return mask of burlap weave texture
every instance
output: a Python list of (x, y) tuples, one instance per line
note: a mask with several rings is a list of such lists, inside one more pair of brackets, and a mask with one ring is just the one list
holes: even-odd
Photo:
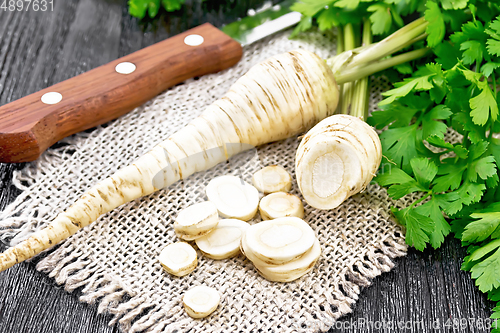
[[(110, 312), (125, 332), (234, 332), (294, 332), (326, 330), (339, 317), (349, 312), (359, 293), (360, 287), (368, 285), (371, 279), (393, 267), (393, 259), (406, 253), (403, 231), (390, 217), (390, 206), (394, 204), (384, 190), (371, 184), (366, 191), (353, 197), (336, 209), (322, 212), (305, 205), (306, 220), (313, 228), (321, 243), (322, 255), (312, 272), (297, 281), (286, 283), (272, 283), (260, 277), (250, 262), (242, 256), (225, 260), (211, 260), (198, 253), (199, 262), (195, 272), (182, 278), (172, 277), (162, 269), (156, 258), (164, 246), (177, 240), (171, 223), (179, 210), (193, 203), (206, 200), (204, 189), (209, 180), (218, 175), (231, 174), (239, 176), (250, 182), (252, 174), (265, 165), (276, 164), (283, 166), (294, 176), (294, 156), (300, 138), (295, 137), (266, 145), (240, 155), (208, 171), (196, 174), (161, 191), (122, 206), (101, 217), (98, 221), (78, 232), (40, 262), (37, 268), (53, 277), (69, 291), (83, 286), (81, 302), (99, 302), (99, 312)], [(47, 151), (40, 159), (15, 174), (13, 183), (23, 190), (22, 194), (0, 214), (1, 237), (14, 244), (26, 238), (34, 231), (44, 226), (94, 184), (133, 161), (157, 143), (184, 126), (214, 100), (222, 96), (235, 81), (253, 65), (271, 56), (298, 48), (305, 48), (326, 59), (335, 54), (335, 40), (333, 34), (309, 33), (296, 40), (289, 40), (287, 31), (245, 48), (243, 59), (234, 67), (223, 72), (190, 80), (169, 90), (128, 114), (89, 133), (80, 133), (65, 140), (66, 146)], [(192, 320), (182, 309), (182, 296), (191, 286), (203, 284), (217, 288), (222, 296), (221, 304), (214, 314), (202, 320)], [(370, 109), (375, 109), (381, 92), (389, 87), (383, 79), (376, 79), (371, 82)], [(299, 195), (297, 184), (293, 183), (292, 193)], [(258, 217), (250, 223), (258, 223)]]

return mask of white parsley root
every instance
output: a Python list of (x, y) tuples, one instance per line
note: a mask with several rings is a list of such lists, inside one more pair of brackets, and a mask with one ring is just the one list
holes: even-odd
[(299, 257), (309, 250), (313, 245), (316, 238), (313, 230), (306, 222), (299, 218), (295, 217), (284, 217), (265, 221), (252, 225), (247, 229), (242, 238), (242, 248), (248, 258), (255, 257), (267, 264), (283, 264)]
[(213, 259), (224, 259), (232, 257), (240, 253), (240, 243), (242, 235), (250, 225), (246, 222), (235, 219), (224, 219), (219, 221), (219, 223), (215, 229), (207, 235), (195, 240), (196, 244), (202, 253), (206, 256)]
[(265, 194), (277, 192), (289, 192), (291, 188), (292, 184), (292, 180), (290, 175), (283, 167), (275, 165), (270, 165), (272, 166), (267, 166), (258, 171), (253, 175), (252, 180), (255, 187), (261, 192)]
[(197, 264), (197, 254), (193, 247), (187, 243), (183, 242), (178, 242), (171, 244), (167, 245), (160, 253), (159, 260), (163, 268), (169, 273), (173, 275), (181, 277), (190, 273), (196, 268)]
[(304, 208), (302, 203), (300, 199), (296, 196), (288, 193), (280, 192), (276, 192), (268, 195), (262, 198), (259, 204), (259, 211), (262, 219), (267, 220), (274, 219), (282, 217), (292, 217), (304, 218)]
[(203, 236), (211, 232), (216, 227), (219, 222), (219, 218), (217, 208), (212, 202), (207, 201), (192, 205), (182, 210), (175, 219), (174, 226), (175, 233), (179, 238), (190, 241)]
[(215, 204), (220, 215), (227, 218), (233, 218), (245, 221), (247, 221), (254, 217), (258, 208), (259, 198), (259, 194), (256, 188), (237, 177), (233, 176), (219, 176), (210, 181), (206, 188), (206, 194), (209, 200)]
[(298, 148), (296, 155), (295, 167), (298, 186), (306, 202), (313, 207), (320, 209), (332, 209), (338, 206), (349, 197), (364, 190), (374, 176), (380, 164), (382, 155), (380, 139), (375, 131), (367, 124), (359, 118), (347, 115), (334, 115), (320, 122), (305, 135)]
[(185, 293), (183, 297), (183, 303), (185, 310), (190, 317), (195, 318), (202, 318), (206, 317), (212, 313), (216, 310), (220, 302), (220, 296), (217, 290), (213, 288), (205, 286), (197, 286), (192, 288)]
[(97, 220), (100, 216), (121, 205), (164, 188), (197, 172), (208, 169), (245, 150), (267, 143), (284, 139), (302, 133), (335, 112), (339, 97), (338, 84), (356, 80), (382, 70), (423, 56), (428, 50), (414, 51), (385, 60), (379, 60), (413, 43), (425, 32), (427, 22), (418, 20), (378, 43), (343, 54), (325, 61), (312, 52), (302, 49), (284, 53), (270, 58), (256, 65), (232, 85), (227, 93), (208, 107), (202, 114), (183, 128), (155, 146), (151, 150), (131, 164), (92, 187), (45, 228), (38, 231), (26, 240), (0, 254), (0, 271), (32, 257), (68, 238), (82, 228)]

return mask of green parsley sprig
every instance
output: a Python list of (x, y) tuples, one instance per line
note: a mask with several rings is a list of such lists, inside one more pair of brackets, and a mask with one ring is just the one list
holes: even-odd
[(380, 135), (383, 147), (384, 160), (375, 181), (387, 188), (389, 195), (396, 200), (412, 193), (418, 193), (420, 198), (402, 209), (392, 208), (393, 214), (406, 230), (406, 243), (420, 250), (430, 246), (438, 249), (450, 233), (461, 240), (469, 253), (461, 268), (469, 272), (481, 291), (487, 293), (490, 300), (499, 302), (493, 310), (492, 333), (499, 333), (500, 305), (500, 188), (499, 184), (500, 152), (500, 126), (499, 114), (500, 40), (500, 4), (492, 1), (474, 0), (324, 0), (298, 0), (293, 8), (304, 15), (296, 30), (296, 34), (316, 24), (321, 31), (336, 27), (342, 32), (347, 24), (359, 25), (362, 20), (370, 19), (373, 36), (383, 38), (417, 16), (423, 16), (428, 24), (426, 28), (426, 45), (433, 50), (423, 61), (397, 66), (395, 73), (386, 72), (395, 83), (393, 89), (383, 93), (385, 98), (379, 105), (381, 110), (373, 113), (367, 122), (383, 131)]
[[(393, 209), (393, 213), (406, 229), (406, 242), (420, 250), (424, 249), (428, 243), (435, 248), (439, 247), (450, 232), (454, 233), (468, 249), (470, 255), (465, 258), (462, 268), (470, 272), (479, 289), (488, 294), (490, 299), (498, 301), (500, 286), (500, 195), (499, 180), (500, 158), (500, 142), (494, 134), (500, 130), (498, 80), (500, 76), (500, 16), (488, 21), (489, 16), (477, 15), (477, 7), (469, 4), (471, 19), (463, 24), (459, 30), (435, 45), (433, 61), (419, 67), (411, 77), (395, 84), (395, 88), (384, 93), (385, 98), (379, 105), (382, 110), (373, 113), (368, 122), (380, 129), (386, 128), (380, 136), (386, 161), (391, 167), (389, 172), (379, 174), (375, 179), (380, 185), (388, 187), (388, 193), (395, 200), (414, 192), (423, 193), (423, 198), (403, 209)], [(462, 136), (451, 141), (445, 134), (451, 130)], [(494, 310), (492, 318), (500, 319), (500, 304)], [(499, 6), (491, 6), (491, 14), (500, 15)], [(500, 332), (496, 320), (492, 332)]]

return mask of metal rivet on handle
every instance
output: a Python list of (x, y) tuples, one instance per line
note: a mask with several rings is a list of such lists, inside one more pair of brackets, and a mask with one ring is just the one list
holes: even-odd
[(121, 74), (129, 74), (135, 71), (136, 69), (136, 65), (130, 62), (123, 62), (118, 64), (117, 64), (115, 68), (116, 72), (120, 73)]
[(63, 98), (62, 94), (61, 94), (57, 92), (47, 92), (49, 93), (45, 93), (41, 98), (41, 101), (45, 104), (49, 104), (51, 105), (59, 103), (62, 99)]
[(204, 42), (204, 38), (201, 36), (196, 34), (192, 34), (185, 37), (184, 42), (187, 45), (192, 46), (196, 46), (200, 45)]

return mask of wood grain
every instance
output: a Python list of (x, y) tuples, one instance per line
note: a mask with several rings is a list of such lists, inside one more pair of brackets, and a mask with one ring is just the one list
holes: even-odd
[[(165, 13), (161, 20), (140, 22), (127, 16), (125, 0), (56, 0), (55, 13), (24, 13), (17, 15), (0, 12), (0, 105), (4, 104), (86, 71), (207, 21), (217, 26), (235, 19), (263, 1), (256, 0), (232, 2), (222, 5), (213, 0), (207, 0), (202, 3), (188, 0), (186, 9), (168, 17)], [(347, 329), (333, 328), (328, 332), (343, 333), (394, 333), (404, 332), (437, 333), (446, 332), (483, 333), (487, 330), (469, 326), (464, 330), (449, 328), (433, 329), (432, 322), (440, 320), (489, 317), (493, 305), (478, 291), (469, 275), (459, 269), (465, 254), (458, 241), (449, 238), (443, 248), (436, 251), (429, 250), (422, 253), (410, 249), (407, 257), (397, 259), (395, 268), (372, 281), (372, 285), (363, 289), (352, 313), (340, 319)], [(35, 270), (35, 262), (24, 262), (0, 274), (0, 333), (85, 333), (90, 332), (117, 333), (119, 329), (107, 325), (111, 317), (98, 314), (96, 305), (89, 305), (78, 302), (80, 292), (67, 293), (50, 278)], [(0, 164), (0, 211), (20, 193), (11, 184), (12, 172), (24, 164)], [(349, 324), (364, 321), (368, 323), (382, 322), (415, 321), (424, 318), (424, 326), (419, 329), (380, 329), (368, 327), (354, 327)]]
[[(189, 78), (217, 72), (232, 66), (241, 58), (242, 50), (241, 45), (210, 24), (206, 23), (197, 27), (113, 61), (99, 67), (0, 107), (0, 162), (26, 162), (35, 160), (49, 147), (61, 139), (70, 135), (107, 122), (120, 116), (143, 104), (168, 88)], [(56, 92), (62, 95), (62, 101), (54, 105), (44, 104), (41, 100), (43, 94)], [(120, 74), (115, 69), (117, 65), (126, 62), (136, 65), (136, 70), (129, 74)], [(201, 45), (187, 45), (183, 40), (190, 35), (196, 35), (204, 37)]]

